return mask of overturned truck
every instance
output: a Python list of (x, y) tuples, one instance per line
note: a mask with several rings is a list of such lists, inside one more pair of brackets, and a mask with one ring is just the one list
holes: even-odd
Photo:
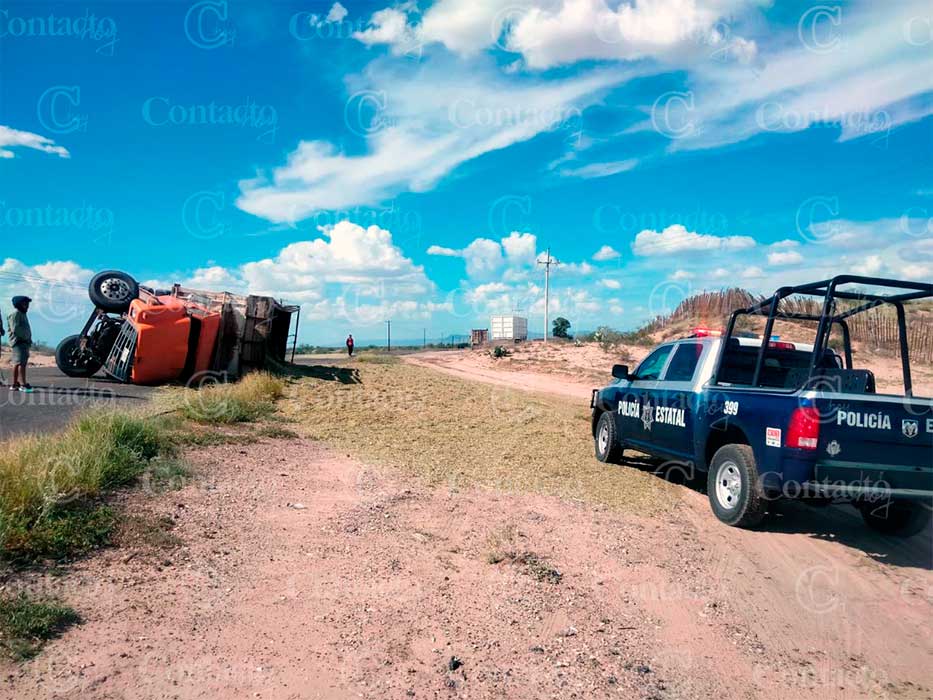
[(89, 377), (101, 370), (118, 381), (137, 384), (155, 384), (211, 375), (237, 377), (249, 370), (264, 368), (274, 362), (285, 362), (290, 339), (293, 352), (300, 314), (300, 307), (282, 304), (271, 297), (191, 289), (176, 284), (169, 290), (156, 290), (139, 284), (127, 273), (107, 270), (94, 276), (88, 289), (94, 309), (80, 333), (63, 339), (56, 351), (56, 362), (62, 372), (71, 377)]

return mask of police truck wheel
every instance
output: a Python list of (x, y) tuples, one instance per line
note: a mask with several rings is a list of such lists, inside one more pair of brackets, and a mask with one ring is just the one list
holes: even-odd
[(598, 460), (602, 462), (617, 464), (621, 461), (623, 454), (623, 448), (618, 437), (613, 415), (607, 412), (603, 412), (598, 420), (594, 438), (595, 444), (595, 453)]
[(62, 340), (57, 347), (55, 355), (58, 368), (66, 375), (70, 377), (81, 378), (91, 377), (100, 370), (101, 364), (86, 351), (82, 351), (80, 347), (80, 335), (72, 335)]
[(734, 527), (753, 527), (763, 519), (766, 508), (766, 501), (761, 487), (756, 463), (751, 446), (736, 444), (722, 446), (715, 454), (708, 473), (708, 496), (713, 512), (723, 522)]
[(858, 507), (866, 524), (873, 529), (883, 534), (901, 537), (910, 537), (924, 531), (929, 525), (933, 514), (928, 506), (920, 502), (895, 500), (879, 502), (862, 502)]
[(98, 273), (92, 279), (89, 286), (89, 296), (92, 303), (97, 307), (109, 313), (122, 313), (128, 310), (131, 302), (139, 296), (139, 286), (135, 279), (126, 273), (111, 270)]

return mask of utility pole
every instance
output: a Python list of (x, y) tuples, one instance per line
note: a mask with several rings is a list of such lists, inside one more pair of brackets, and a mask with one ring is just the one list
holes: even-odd
[(386, 319), (387, 329), (387, 348), (388, 352), (391, 352), (391, 321)]
[(423, 329), (423, 349), (426, 348), (426, 329), (427, 328)]
[(551, 257), (549, 247), (546, 252), (546, 260), (537, 260), (537, 264), (545, 266), (545, 297), (544, 320), (544, 342), (547, 343), (549, 332), (549, 285), (550, 269), (552, 265), (560, 265), (559, 261)]

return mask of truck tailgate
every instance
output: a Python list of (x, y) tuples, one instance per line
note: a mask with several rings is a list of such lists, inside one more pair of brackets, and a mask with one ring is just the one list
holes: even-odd
[(815, 399), (822, 418), (815, 471), (816, 482), (842, 484), (855, 487), (888, 488), (903, 495), (933, 495), (933, 401), (926, 399), (914, 399), (865, 395), (841, 395)]

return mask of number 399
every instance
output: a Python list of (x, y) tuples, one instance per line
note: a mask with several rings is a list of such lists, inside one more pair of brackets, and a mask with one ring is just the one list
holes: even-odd
[(739, 401), (724, 401), (723, 413), (726, 415), (737, 415), (739, 410)]

